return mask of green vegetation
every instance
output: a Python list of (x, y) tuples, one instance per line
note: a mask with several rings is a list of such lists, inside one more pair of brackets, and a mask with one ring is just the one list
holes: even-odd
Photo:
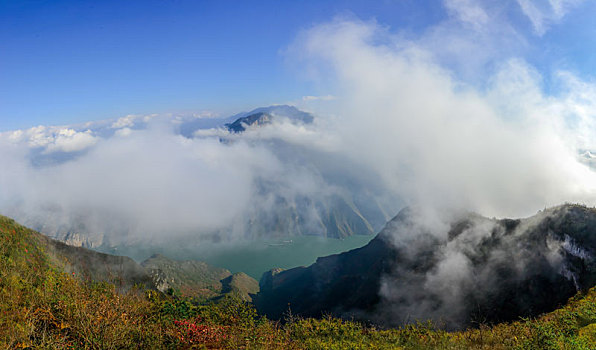
[(417, 324), (397, 330), (380, 330), (354, 322), (328, 317), (320, 320), (295, 318), (289, 313), (283, 324), (258, 316), (252, 305), (232, 296), (225, 296), (217, 302), (197, 304), (177, 293), (163, 294), (159, 292), (134, 288), (119, 294), (113, 285), (82, 280), (62, 270), (49, 259), (44, 249), (44, 238), (37, 233), (21, 226), (9, 219), (0, 216), (0, 348), (81, 349), (158, 349), (162, 348), (265, 349), (596, 349), (596, 289), (577, 295), (564, 307), (534, 320), (526, 320), (452, 333), (435, 329), (432, 324)]
[[(222, 293), (228, 292), (225, 281), (232, 278), (231, 272), (225, 269), (211, 266), (202, 261), (176, 261), (159, 254), (156, 254), (140, 264), (150, 273), (158, 290), (163, 291), (170, 289), (179, 291), (181, 295), (205, 300), (220, 297)], [(254, 293), (258, 292), (258, 282), (252, 280), (257, 286), (257, 291), (250, 291)], [(248, 290), (243, 294), (248, 298)]]

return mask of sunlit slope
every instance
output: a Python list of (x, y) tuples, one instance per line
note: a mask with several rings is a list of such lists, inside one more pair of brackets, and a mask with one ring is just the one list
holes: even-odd
[(14, 261), (15, 267), (41, 269), (45, 267), (52, 266), (60, 270), (82, 279), (88, 280), (109, 282), (115, 284), (118, 288), (128, 289), (135, 285), (141, 285), (145, 287), (152, 287), (153, 283), (150, 277), (142, 267), (133, 260), (127, 257), (110, 255), (96, 252), (85, 248), (73, 247), (49, 238), (14, 222), (13, 220), (0, 216), (4, 239), (11, 244), (3, 245), (3, 249), (12, 250), (8, 252)]
[[(52, 239), (18, 224), (11, 219), (0, 216), (5, 232), (6, 239), (15, 240), (10, 244), (4, 245), (2, 249), (9, 249), (8, 255), (22, 263), (20, 268), (24, 268), (37, 270), (51, 267), (58, 271), (63, 272), (83, 281), (106, 282), (114, 284), (119, 291), (123, 292), (135, 286), (151, 289), (157, 289), (164, 292), (170, 289), (183, 292), (186, 296), (206, 298), (213, 298), (218, 297), (222, 294), (232, 292), (227, 286), (232, 277), (230, 271), (212, 266), (200, 261), (178, 261), (170, 259), (162, 255), (156, 255), (140, 264), (128, 257), (106, 254), (80, 247), (74, 247)], [(247, 276), (243, 280), (249, 281), (239, 286), (247, 285), (247, 288), (234, 288), (233, 293), (241, 295), (245, 299), (249, 299), (249, 294), (258, 292), (258, 283), (253, 279)], [(234, 275), (234, 280), (240, 278)]]

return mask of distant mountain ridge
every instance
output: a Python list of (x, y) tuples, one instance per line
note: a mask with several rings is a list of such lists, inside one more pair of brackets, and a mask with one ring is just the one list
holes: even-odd
[(454, 329), (485, 323), (508, 321), (552, 311), (577, 292), (596, 285), (596, 210), (576, 205), (565, 205), (547, 210), (527, 219), (501, 220), (488, 219), (474, 214), (467, 214), (452, 220), (446, 232), (433, 232), (421, 230), (416, 220), (417, 213), (411, 209), (402, 210), (367, 246), (344, 253), (321, 258), (313, 265), (284, 271), (274, 270), (264, 275), (260, 282), (261, 291), (255, 301), (259, 310), (270, 317), (279, 318), (290, 308), (293, 314), (306, 317), (320, 317), (327, 313), (348, 318), (353, 317), (379, 324), (393, 326), (418, 320), (430, 319), (444, 323), (446, 328)]

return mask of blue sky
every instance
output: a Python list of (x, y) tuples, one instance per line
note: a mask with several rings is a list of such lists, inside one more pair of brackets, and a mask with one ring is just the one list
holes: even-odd
[[(437, 29), (472, 30), (477, 19), (466, 10), (478, 5), (488, 14), (493, 25), (510, 27), (514, 42), (505, 40), (495, 52), (503, 51), (505, 56), (521, 56), (539, 71), (545, 80), (544, 90), (557, 90), (549, 84), (549, 76), (561, 69), (569, 70), (587, 81), (593, 80), (596, 66), (596, 25), (593, 20), (596, 8), (595, 2), (568, 0), (543, 1), (541, 6), (523, 8), (524, 1), (496, 1), (453, 0), (443, 1), (394, 0), (376, 1), (184, 1), (0, 1), (0, 131), (43, 124), (67, 124), (136, 114), (210, 110), (226, 114), (270, 104), (297, 101), (306, 95), (326, 95), (334, 92), (305, 78), (296, 67), (290, 67), (285, 50), (301, 31), (339, 16), (348, 16), (366, 21), (373, 20), (395, 33), (416, 38)], [(499, 57), (482, 61), (479, 68), (468, 70), (469, 62), (458, 55), (454, 58), (448, 55), (439, 58), (462, 79), (476, 84), (481, 83)], [(499, 43), (500, 30), (493, 30), (486, 40)]]
[[(353, 193), (355, 182), (380, 194), (374, 203), (388, 203), (388, 214), (400, 203), (438, 209), (456, 207), (498, 217), (528, 216), (545, 207), (567, 202), (596, 203), (596, 31), (596, 0), (550, 0), (224, 1), (0, 1), (0, 157), (7, 171), (0, 171), (0, 212), (44, 219), (58, 207), (64, 210), (55, 222), (95, 212), (88, 223), (117, 221), (110, 215), (121, 212), (125, 230), (158, 230), (178, 225), (181, 233), (200, 226), (208, 231), (271, 208), (269, 191), (263, 196), (262, 184), (271, 184), (271, 193), (292, 203), (298, 198)], [(276, 103), (290, 103), (317, 116), (312, 124), (304, 125), (283, 119), (238, 135), (230, 135), (222, 128), (206, 128), (180, 138), (185, 121), (189, 130), (199, 125), (188, 112), (212, 111), (224, 116)], [(220, 142), (220, 137), (233, 138), (234, 142)], [(104, 123), (72, 125), (97, 120)]]

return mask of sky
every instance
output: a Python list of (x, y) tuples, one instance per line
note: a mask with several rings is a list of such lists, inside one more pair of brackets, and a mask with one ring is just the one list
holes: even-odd
[[(204, 238), (219, 234), (231, 239), (245, 236), (252, 226), (265, 235), (280, 222), (295, 226), (291, 218), (299, 218), (304, 232), (319, 232), (328, 210), (348, 206), (359, 216), (388, 220), (403, 206), (428, 208), (428, 217), (447, 209), (471, 210), (490, 217), (523, 217), (568, 201), (596, 205), (596, 83), (594, 75), (594, 1), (571, 0), (529, 1), (449, 0), (413, 1), (313, 1), (231, 2), (221, 1), (99, 2), (0, 2), (0, 164), (0, 212), (51, 235), (84, 227), (86, 232), (107, 232), (120, 237), (194, 232)], [(233, 114), (275, 104), (289, 104), (314, 115), (312, 123), (297, 123), (283, 106), (271, 122), (235, 135), (223, 126)], [(290, 229), (277, 227), (281, 235)]]
[[(164, 1), (0, 1), (0, 131), (43, 125), (62, 125), (139, 114), (209, 110), (219, 114), (230, 114), (264, 105), (300, 102), (304, 96), (334, 95), (334, 87), (305, 75), (301, 65), (296, 65), (288, 47), (301, 32), (339, 17), (375, 22), (390, 31), (409, 38), (432, 37), (432, 32), (465, 31), (475, 32), (490, 31), (490, 44), (480, 39), (478, 47), (458, 47), (455, 40), (436, 57), (455, 71), (462, 80), (481, 85), (500, 55), (523, 57), (543, 75), (545, 91), (558, 88), (550, 82), (551, 74), (560, 69), (570, 70), (588, 80), (593, 79), (596, 65), (596, 26), (591, 19), (596, 5), (589, 1), (563, 0), (540, 1), (406, 0), (360, 1), (356, 0), (324, 1)], [(491, 59), (476, 60), (475, 56), (482, 56), (490, 51)], [(470, 59), (453, 58), (457, 50)], [(496, 41), (500, 47), (485, 49)]]
[(282, 51), (300, 30), (343, 13), (359, 13), (368, 18), (381, 15), (388, 9), (404, 18), (409, 17), (401, 10), (411, 4), (388, 4), (369, 7), (366, 2), (300, 1), (126, 1), (1, 1), (0, 6), (0, 106), (1, 130), (44, 124), (61, 124), (115, 117), (128, 114), (212, 109), (223, 112), (237, 112), (243, 109), (289, 101), (316, 93), (314, 88), (287, 69)]

